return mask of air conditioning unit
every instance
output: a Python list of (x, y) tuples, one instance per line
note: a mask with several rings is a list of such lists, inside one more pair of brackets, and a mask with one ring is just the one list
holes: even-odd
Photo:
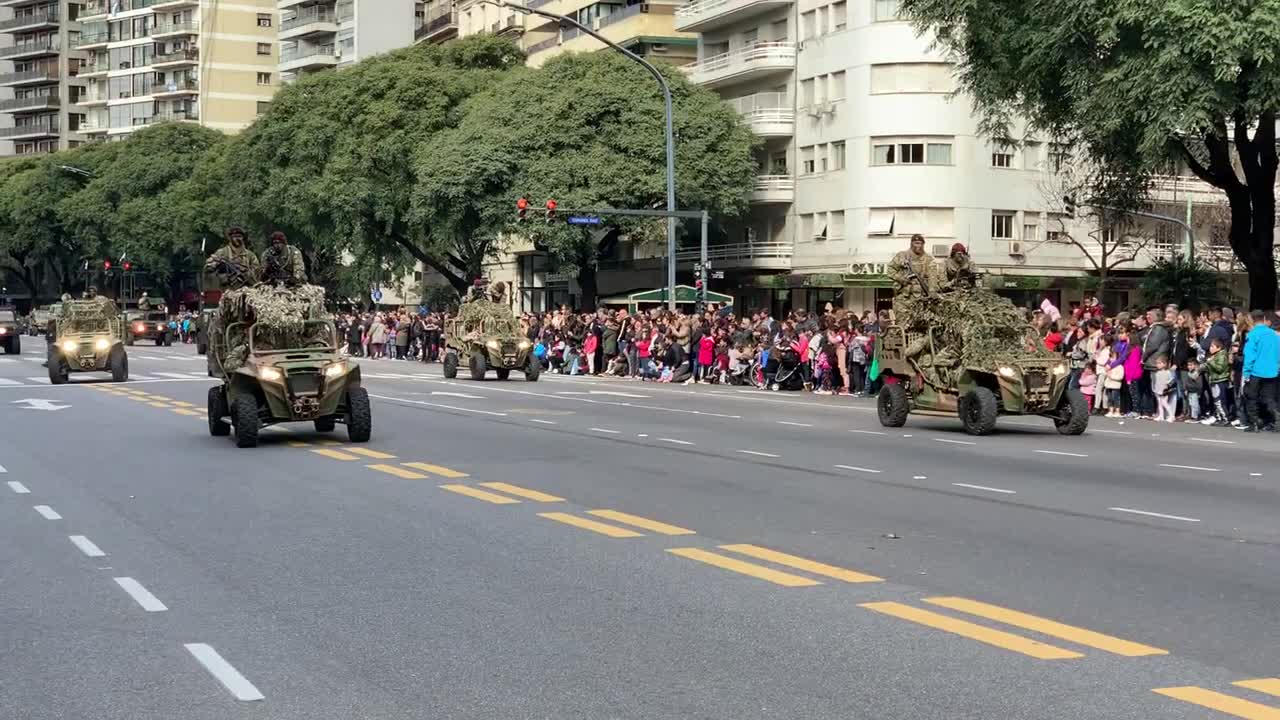
[(1012, 257), (1024, 257), (1023, 243), (1019, 241), (1009, 241), (1008, 254)]
[(950, 256), (950, 246), (943, 244), (934, 244), (931, 249), (931, 255), (938, 258), (945, 258)]

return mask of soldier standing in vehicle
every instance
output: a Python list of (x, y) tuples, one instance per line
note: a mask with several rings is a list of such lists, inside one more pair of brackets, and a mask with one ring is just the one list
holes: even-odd
[(287, 237), (283, 232), (277, 231), (270, 236), (270, 246), (263, 254), (261, 264), (262, 281), (272, 283), (283, 283), (287, 285), (298, 285), (307, 283), (305, 264), (301, 251), (297, 248), (288, 245)]
[(977, 281), (981, 273), (979, 267), (972, 261), (967, 252), (967, 248), (961, 243), (955, 243), (951, 248), (950, 254), (944, 265), (946, 286), (950, 289), (971, 289), (977, 286)]
[(895, 284), (895, 294), (902, 296), (927, 294), (935, 289), (933, 285), (937, 275), (937, 270), (932, 257), (925, 252), (925, 239), (921, 234), (914, 234), (911, 239), (909, 249), (896, 253), (890, 261), (887, 273)]
[(245, 244), (247, 236), (241, 227), (231, 227), (226, 232), (227, 243), (208, 258), (205, 264), (205, 270), (216, 275), (224, 289), (238, 288), (255, 282), (260, 274), (260, 266), (258, 258)]

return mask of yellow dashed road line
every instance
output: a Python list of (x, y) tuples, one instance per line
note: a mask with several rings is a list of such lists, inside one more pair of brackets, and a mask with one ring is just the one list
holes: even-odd
[(365, 466), (373, 470), (406, 479), (426, 479), (427, 476), (407, 470), (398, 466), (386, 464), (375, 464)]
[(666, 551), (675, 555), (787, 587), (800, 587), (821, 585), (819, 581), (783, 572), (697, 548), (673, 548)]
[(720, 545), (722, 549), (801, 570), (851, 583), (883, 582), (882, 578), (826, 564), (748, 544)]
[(642, 528), (657, 533), (671, 536), (696, 534), (695, 531), (645, 518), (613, 510), (602, 509), (587, 511), (592, 515)]
[(439, 487), (451, 492), (494, 504), (518, 504), (522, 501), (516, 499), (478, 489), (470, 486), (456, 484), (440, 485)]
[(1154, 689), (1155, 693), (1247, 720), (1280, 720), (1280, 709), (1202, 688), (1189, 686)]
[(1048, 660), (1081, 658), (1082, 654), (1043, 643), (1018, 635), (986, 627), (896, 602), (873, 602), (859, 605), (864, 608), (883, 614), (936, 629), (1038, 659)]
[(539, 516), (548, 519), (615, 538), (623, 538), (642, 537), (642, 534), (627, 529), (564, 513), (539, 513)]
[(538, 491), (502, 482), (486, 482), (479, 485), (537, 502), (563, 502), (564, 498), (559, 497)]
[(450, 479), (465, 478), (468, 474), (452, 470), (441, 466), (419, 462), (409, 462), (404, 464), (405, 466), (442, 477)]
[(1013, 610), (959, 597), (924, 598), (924, 602), (996, 621), (1126, 657), (1135, 657), (1155, 655), (1167, 655), (1168, 651), (1121, 639)]

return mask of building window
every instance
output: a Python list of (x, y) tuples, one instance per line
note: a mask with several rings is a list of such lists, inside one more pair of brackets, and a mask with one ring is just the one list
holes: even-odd
[(952, 66), (946, 63), (887, 63), (871, 65), (870, 94), (919, 93), (935, 93), (942, 94), (954, 92), (955, 88)]
[(272, 27), (273, 21), (271, 14), (261, 13), (257, 15), (257, 25), (261, 28), (268, 28)]
[(1049, 242), (1069, 242), (1069, 235), (1064, 231), (1051, 230), (1046, 233), (1046, 240)]
[(267, 56), (271, 55), (272, 48), (270, 43), (257, 43), (257, 54), (261, 56)]
[(1000, 212), (992, 212), (991, 235), (992, 239), (1001, 240), (1010, 240), (1014, 239), (1013, 231), (1015, 219), (1014, 213)]
[(1013, 167), (1013, 149), (1008, 146), (1002, 145), (996, 147), (993, 151), (991, 157), (991, 166), (995, 168), (1009, 168)]
[(257, 84), (261, 86), (265, 86), (270, 85), (272, 81), (272, 77), (271, 73), (267, 73), (259, 72), (257, 75)]
[(816, 31), (818, 35), (825, 35), (828, 31), (829, 26), (827, 21), (828, 17), (828, 8), (825, 6), (821, 6), (816, 9), (816, 19), (815, 21)]
[(832, 101), (838, 100), (842, 100), (846, 97), (845, 84), (847, 74), (843, 71), (833, 73), (829, 76), (827, 92), (828, 92), (828, 99)]
[(828, 155), (827, 157), (828, 147), (826, 144), (820, 144), (816, 146), (817, 160), (817, 172), (827, 172), (829, 168)]
[(1023, 227), (1022, 240), (1029, 242), (1035, 242), (1040, 239), (1039, 224), (1024, 224)]
[(812, 11), (801, 14), (801, 40), (804, 40), (816, 37), (816, 30), (815, 19), (816, 13)]
[(870, 208), (867, 236), (891, 236), (908, 237), (916, 233), (933, 238), (954, 238), (954, 208), (920, 207), (906, 208)]
[(807, 240), (812, 237), (814, 221), (814, 216), (811, 214), (805, 214), (800, 216), (800, 237)]
[(801, 165), (801, 175), (813, 174), (815, 171), (815, 151), (814, 146), (800, 147)]
[(890, 165), (896, 162), (895, 146), (891, 144), (877, 144), (873, 146), (873, 154), (872, 161), (873, 165)]
[(874, 17), (875, 21), (890, 21), (898, 19), (900, 4), (900, 0), (873, 0), (874, 4)]
[(800, 107), (809, 107), (813, 105), (815, 101), (815, 82), (813, 78), (801, 80), (800, 87)]
[(839, 239), (844, 237), (844, 211), (833, 211), (829, 213), (828, 226), (828, 237), (832, 239)]
[(1050, 169), (1055, 173), (1060, 172), (1070, 163), (1071, 157), (1071, 151), (1068, 145), (1056, 143), (1052, 143), (1049, 148), (1049, 161)]
[(897, 146), (897, 164), (922, 164), (925, 162), (924, 155), (924, 143), (899, 143)]
[(836, 2), (831, 5), (831, 15), (832, 31), (837, 32), (845, 30), (847, 26), (847, 3), (843, 1)]
[(846, 143), (842, 141), (831, 143), (830, 151), (831, 169), (835, 171), (846, 169)]
[(952, 165), (952, 145), (949, 143), (929, 143), (927, 146), (927, 164), (934, 165)]
[(257, 101), (257, 115), (262, 115), (266, 113), (269, 109), (271, 105), (270, 101)]

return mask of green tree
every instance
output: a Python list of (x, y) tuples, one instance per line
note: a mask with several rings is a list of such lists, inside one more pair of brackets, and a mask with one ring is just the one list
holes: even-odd
[(1200, 309), (1219, 304), (1222, 298), (1221, 276), (1201, 262), (1180, 256), (1169, 259), (1159, 259), (1148, 270), (1141, 281), (1140, 290), (1147, 304), (1175, 303), (1181, 308)]
[(1276, 125), (1280, 96), (1280, 4), (1272, 0), (1112, 0), (1106, 3), (1069, 0), (902, 0), (902, 11), (920, 30), (930, 32), (955, 59), (961, 88), (972, 96), (988, 135), (1007, 138), (1016, 117), (1084, 149), (1088, 160), (1119, 171), (1112, 174), (1134, 180), (1175, 158), (1185, 163), (1198, 177), (1226, 193), (1231, 211), (1230, 246), (1248, 272), (1252, 307), (1274, 308), (1278, 287), (1273, 248), (1277, 165)]
[[(577, 273), (585, 305), (595, 302), (597, 261), (620, 234), (663, 235), (662, 223), (609, 218), (610, 226), (593, 232), (561, 224), (514, 227), (516, 198), (530, 198), (529, 219), (540, 221), (545, 199), (554, 198), (565, 208), (615, 207), (628, 208), (665, 207), (664, 101), (654, 79), (639, 65), (611, 51), (560, 56), (541, 68), (510, 76), (465, 104), (465, 117), (456, 129), (444, 132), (433, 146), (419, 148), (418, 183), (415, 206), (422, 223), (450, 230), (457, 244), (470, 243), (468, 275), (478, 276), (483, 256), (503, 231), (526, 232), (547, 250), (559, 270)], [(664, 64), (661, 69), (672, 88), (675, 117), (677, 195), (679, 207), (704, 209), (732, 217), (745, 210), (757, 170), (752, 154), (755, 139), (733, 110), (714, 93), (688, 83), (678, 69)]]
[(389, 264), (406, 269), (416, 260), (435, 269), (457, 286), (466, 283), (454, 261), (453, 235), (436, 227), (410, 221), (411, 196), (415, 180), (413, 161), (417, 148), (431, 146), (439, 132), (458, 123), (461, 102), (506, 74), (520, 70), (525, 57), (512, 42), (480, 34), (443, 46), (419, 45), (370, 58), (344, 70), (304, 77), (278, 92), (270, 110), (237, 142), (226, 179), (243, 187), (232, 195), (250, 198), (251, 215), (313, 244), (312, 266), (338, 264), (345, 255), (376, 258), (378, 266)]

